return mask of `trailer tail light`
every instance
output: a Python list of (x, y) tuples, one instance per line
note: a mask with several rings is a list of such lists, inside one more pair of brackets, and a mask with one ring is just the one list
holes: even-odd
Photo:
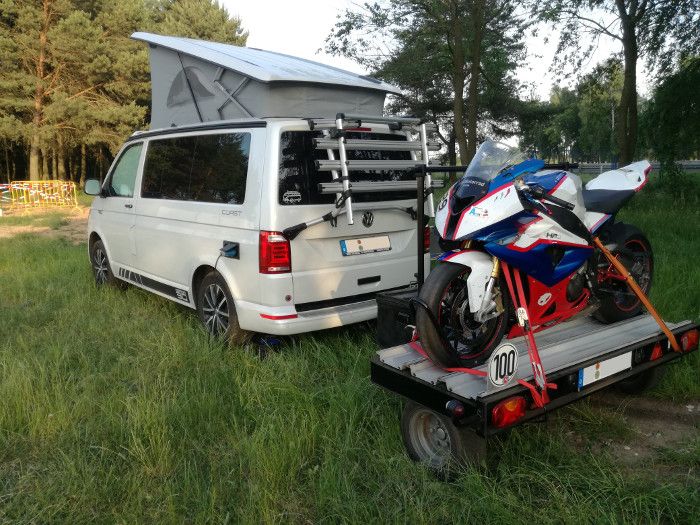
[(653, 361), (658, 359), (662, 357), (663, 355), (663, 350), (661, 344), (657, 342), (654, 346), (650, 357), (650, 361)]
[(687, 352), (698, 348), (699, 334), (698, 329), (693, 329), (684, 333), (681, 337), (681, 346), (684, 352)]
[(423, 241), (424, 253), (429, 253), (430, 251), (431, 240), (430, 237), (430, 226), (425, 226), (424, 230)]
[(492, 409), (491, 420), (493, 426), (499, 428), (503, 428), (513, 424), (525, 416), (526, 408), (526, 401), (524, 397), (520, 396), (515, 396), (500, 402)]
[(289, 241), (279, 232), (261, 231), (259, 238), (259, 272), (263, 274), (272, 274), (287, 273), (291, 271), (291, 250)]
[(446, 409), (451, 414), (454, 419), (459, 419), (465, 416), (466, 410), (463, 404), (456, 400), (449, 400), (446, 404)]

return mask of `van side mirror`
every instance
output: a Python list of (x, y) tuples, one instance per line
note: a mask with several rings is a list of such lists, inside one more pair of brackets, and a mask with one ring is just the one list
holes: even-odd
[(86, 194), (95, 196), (101, 194), (101, 185), (98, 179), (89, 179), (85, 181), (84, 191)]

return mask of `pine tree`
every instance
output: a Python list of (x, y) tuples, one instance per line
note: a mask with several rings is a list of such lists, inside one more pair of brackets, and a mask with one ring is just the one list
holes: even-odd
[(237, 18), (232, 18), (226, 9), (215, 0), (165, 0), (165, 13), (162, 23), (158, 24), (158, 30), (164, 34), (208, 40), (242, 46), (246, 44), (248, 33), (243, 30), (241, 20)]

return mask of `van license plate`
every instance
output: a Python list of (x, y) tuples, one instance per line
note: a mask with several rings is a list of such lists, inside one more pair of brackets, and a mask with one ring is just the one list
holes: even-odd
[(617, 356), (594, 364), (584, 368), (579, 369), (578, 382), (578, 388), (579, 390), (586, 386), (620, 372), (630, 369), (632, 365), (632, 352), (628, 352)]
[(343, 256), (358, 255), (362, 254), (379, 252), (392, 250), (391, 249), (390, 241), (388, 236), (374, 236), (376, 237), (371, 237), (343, 240), (340, 241), (340, 245)]

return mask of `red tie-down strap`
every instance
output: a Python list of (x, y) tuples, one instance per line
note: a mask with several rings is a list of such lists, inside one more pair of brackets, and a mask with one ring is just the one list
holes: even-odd
[[(529, 383), (530, 390), (533, 394), (533, 401), (538, 408), (542, 408), (550, 401), (547, 389), (555, 390), (558, 386), (553, 383), (547, 383), (546, 377), (529, 320), (529, 313), (522, 284), (522, 279), (518, 269), (513, 268), (513, 279), (511, 279), (509, 265), (502, 261), (501, 264), (504, 274), (510, 295), (516, 310), (516, 314), (519, 307), (524, 308), (527, 319), (523, 328), (526, 336), (526, 344), (535, 382), (537, 388)], [(517, 288), (517, 297), (514, 289), (512, 280), (514, 280)]]
[[(549, 401), (545, 401), (540, 393), (535, 386), (528, 382), (520, 379), (517, 379), (518, 384), (528, 389), (532, 396), (534, 403), (538, 408), (542, 408)], [(464, 367), (453, 367), (449, 368), (443, 368), (444, 371), (452, 373), (464, 373), (480, 377), (485, 377), (488, 375), (485, 371)], [(415, 339), (409, 343), (409, 347), (416, 351), (422, 356), (429, 360), (430, 358), (416, 339)], [(549, 387), (556, 390), (556, 385), (550, 383)]]

